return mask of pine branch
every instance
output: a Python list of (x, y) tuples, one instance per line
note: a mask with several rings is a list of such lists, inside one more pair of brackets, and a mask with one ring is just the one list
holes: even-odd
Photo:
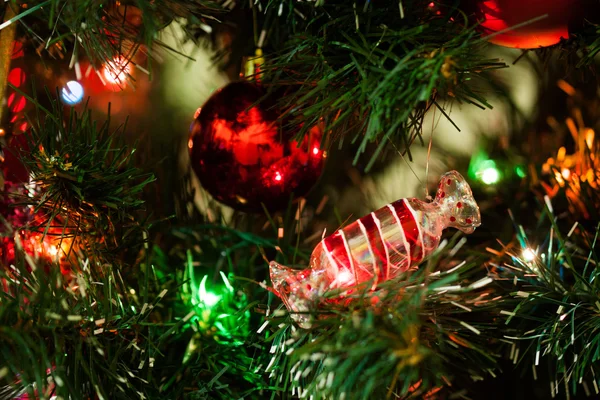
[(482, 108), (491, 107), (479, 93), (478, 86), (490, 80), (490, 71), (505, 67), (505, 63), (484, 58), (480, 52), (485, 44), (473, 27), (468, 26), (467, 18), (455, 9), (451, 9), (441, 17), (428, 9), (426, 1), (402, 1), (403, 12), (399, 12), (398, 2), (368, 3), (364, 9), (342, 1), (328, 2), (319, 7), (311, 20), (300, 27), (277, 57), (267, 62), (265, 79), (268, 83), (289, 89), (279, 103), (293, 119), (291, 125), (302, 126), (301, 135), (311, 126), (321, 121), (326, 122), (326, 131), (333, 129), (340, 137), (350, 130), (353, 134), (348, 139), (359, 143), (356, 163), (360, 154), (365, 152), (369, 143), (377, 141), (378, 145), (367, 166), (367, 171), (389, 141), (401, 144), (406, 152), (415, 140), (420, 139), (420, 127), (425, 111), (435, 104), (435, 99), (440, 96), (450, 96), (461, 102), (473, 104)]
[(587, 26), (584, 34), (578, 35), (579, 40), (581, 43), (578, 48), (582, 53), (581, 59), (577, 65), (577, 67), (586, 66), (592, 66), (595, 61), (596, 57), (600, 51), (600, 24), (591, 25), (591, 24)]
[[(27, 393), (43, 400), (57, 395), (64, 398), (145, 399), (176, 398), (261, 398), (259, 391), (270, 388), (253, 366), (264, 350), (259, 341), (253, 343), (249, 333), (250, 311), (256, 303), (249, 303), (244, 290), (230, 275), (220, 274), (221, 282), (214, 281), (196, 270), (195, 255), (188, 251), (185, 261), (177, 261), (177, 256), (168, 256), (155, 247), (147, 261), (125, 267), (122, 263), (108, 263), (101, 259), (69, 259), (70, 272), (64, 274), (57, 264), (49, 263), (23, 248), (19, 236), (7, 224), (3, 234), (16, 242), (16, 256), (12, 265), (3, 265), (0, 259), (0, 279), (3, 289), (0, 294), (0, 382), (3, 386), (0, 392), (14, 395)], [(208, 271), (215, 271), (206, 255), (201, 261)], [(141, 276), (151, 274), (148, 284)], [(201, 243), (207, 254), (211, 254), (209, 247)], [(137, 260), (146, 260), (143, 252)]]
[(80, 115), (71, 108), (68, 115), (64, 113), (62, 104), (55, 98), (51, 100), (51, 110), (44, 109), (36, 99), (23, 94), (37, 107), (35, 118), (31, 120), (31, 131), (28, 135), (28, 151), (21, 154), (24, 163), (29, 170), (32, 182), (37, 188), (29, 195), (21, 198), (23, 204), (32, 205), (37, 216), (37, 225), (31, 225), (30, 229), (83, 241), (90, 251), (116, 252), (141, 245), (139, 232), (144, 229), (140, 213), (144, 208), (144, 202), (140, 196), (145, 186), (154, 180), (153, 176), (134, 167), (135, 146), (131, 148), (124, 145), (122, 135), (127, 126), (120, 126), (113, 130), (110, 117), (100, 126), (92, 118), (91, 111), (86, 108)]
[(589, 395), (592, 387), (597, 388), (597, 355), (600, 350), (598, 315), (599, 311), (600, 289), (597, 279), (599, 272), (598, 266), (599, 256), (596, 251), (600, 228), (600, 224), (592, 230), (586, 230), (581, 224), (575, 223), (568, 232), (557, 224), (556, 217), (547, 207), (545, 213), (547, 220), (547, 236), (537, 235), (526, 235), (523, 227), (519, 227), (516, 242), (505, 246), (491, 262), (497, 268), (498, 282), (505, 280), (505, 291), (511, 294), (505, 298), (502, 313), (505, 319), (504, 337), (512, 343), (511, 358), (520, 363), (523, 370), (535, 370), (547, 364), (551, 369), (553, 382), (550, 389), (557, 394), (565, 390), (574, 394), (583, 389)]
[[(0, 295), (0, 345), (2, 349), (0, 359), (3, 379), (18, 392), (25, 392), (36, 398), (48, 398), (57, 394), (65, 398), (85, 398), (87, 394), (96, 393), (98, 398), (133, 398), (143, 385), (145, 369), (137, 368), (134, 363), (148, 362), (148, 358), (153, 352), (151, 343), (142, 352), (138, 345), (140, 337), (147, 337), (143, 323), (149, 315), (129, 292), (117, 267), (93, 260), (83, 260), (71, 264), (72, 280), (62, 274), (58, 264), (42, 262), (38, 255), (25, 252), (18, 235), (9, 228), (3, 231), (15, 240), (16, 262), (11, 265), (0, 265), (0, 279), (4, 285)], [(120, 393), (118, 397), (109, 396), (111, 390)], [(160, 298), (152, 304), (157, 305)]]
[(154, 45), (163, 45), (156, 40), (159, 31), (175, 19), (185, 19), (189, 29), (205, 26), (207, 21), (225, 13), (216, 2), (211, 0), (161, 0), (149, 2), (145, 0), (135, 0), (124, 2), (109, 0), (41, 0), (31, 1), (11, 0), (7, 6), (13, 8), (18, 14), (7, 23), (20, 23), (21, 28), (42, 48), (47, 49), (56, 46), (62, 51), (71, 53), (73, 62), (78, 60), (81, 56), (87, 57), (96, 68), (106, 63), (119, 59), (131, 60), (133, 56), (141, 46), (146, 46), (150, 54)]

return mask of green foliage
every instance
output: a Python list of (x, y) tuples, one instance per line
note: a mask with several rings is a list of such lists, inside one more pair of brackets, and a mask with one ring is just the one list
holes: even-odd
[(590, 24), (582, 35), (578, 35), (579, 43), (579, 48), (582, 54), (581, 59), (577, 66), (579, 67), (585, 65), (589, 66), (593, 68), (596, 61), (596, 57), (600, 51), (600, 24)]
[[(110, 120), (95, 123), (89, 111), (66, 113), (59, 101), (51, 100), (48, 109), (39, 105), (30, 125), (29, 151), (23, 154), (35, 185), (16, 207), (34, 206), (36, 218), (31, 226), (7, 227), (0, 232), (15, 244), (15, 261), (0, 268), (0, 398), (16, 396), (115, 399), (294, 398), (351, 398), (420, 397), (440, 390), (459, 391), (497, 372), (500, 355), (508, 341), (511, 359), (524, 371), (544, 362), (571, 391), (595, 389), (600, 339), (597, 241), (600, 229), (590, 222), (565, 229), (558, 216), (547, 210), (537, 222), (538, 236), (518, 226), (517, 240), (498, 254), (467, 251), (457, 235), (417, 269), (368, 293), (357, 289), (343, 306), (332, 301), (315, 311), (312, 329), (298, 330), (275, 298), (260, 285), (269, 276), (265, 259), (285, 257), (295, 265), (308, 257), (308, 246), (301, 246), (301, 229), (291, 205), (283, 216), (267, 216), (271, 232), (260, 218), (246, 220), (251, 233), (221, 221), (173, 230), (169, 240), (150, 244), (167, 230), (163, 224), (149, 225), (141, 192), (154, 178), (132, 165), (135, 149), (120, 142), (126, 126), (113, 127)], [(449, 97), (484, 108), (489, 106), (479, 90), (490, 82), (490, 72), (505, 66), (478, 53), (485, 43), (461, 11), (450, 6), (437, 15), (419, 0), (354, 3), (340, 0), (308, 2), (275, 0), (253, 3), (252, 13), (272, 34), (269, 45), (275, 56), (266, 58), (264, 83), (287, 94), (279, 99), (288, 123), (306, 128), (323, 121), (341, 143), (347, 138), (358, 144), (358, 155), (373, 150), (370, 167), (388, 142), (401, 143), (406, 151), (419, 136), (424, 113)], [(131, 26), (111, 1), (27, 1), (29, 8), (14, 19), (37, 40), (73, 49), (74, 58), (85, 55), (96, 65), (122, 55), (129, 57), (142, 44), (151, 46), (158, 30), (174, 18), (187, 17), (190, 32), (223, 11), (208, 1), (131, 1), (141, 12), (142, 26)], [(21, 241), (28, 229), (73, 240), (64, 264), (57, 265), (23, 248)], [(597, 190), (590, 185), (582, 194), (590, 210), (596, 205)], [(597, 52), (597, 37), (589, 36), (587, 57), (591, 60)], [(530, 246), (538, 251), (532, 260), (524, 260), (520, 250)], [(11, 7), (25, 3), (12, 0)]]
[(142, 171), (133, 165), (135, 149), (124, 145), (122, 136), (125, 126), (111, 127), (110, 116), (102, 125), (92, 119), (91, 110), (84, 109), (80, 115), (71, 107), (68, 114), (63, 112), (63, 105), (56, 99), (51, 100), (51, 110), (44, 109), (34, 98), (29, 99), (38, 105), (36, 118), (31, 121), (31, 130), (28, 136), (29, 151), (24, 155), (23, 161), (29, 170), (34, 189), (30, 195), (23, 198), (23, 203), (34, 206), (38, 225), (30, 228), (41, 230), (46, 234), (57, 229), (66, 237), (80, 238), (95, 250), (118, 251), (140, 241), (140, 230), (144, 229), (141, 221), (144, 204), (141, 194), (145, 186), (154, 180), (153, 176)]
[(534, 377), (537, 369), (543, 369), (547, 366), (551, 372), (551, 379), (555, 379), (551, 387), (557, 394), (565, 390), (574, 394), (583, 390), (588, 394), (594, 389), (597, 395), (598, 355), (600, 351), (600, 325), (597, 320), (600, 313), (599, 259), (596, 251), (600, 226), (588, 230), (577, 222), (568, 230), (564, 229), (550, 209), (546, 208), (541, 217), (546, 219), (547, 224), (541, 225), (538, 233), (526, 234), (522, 226), (518, 227), (517, 241), (504, 247), (501, 254), (492, 261), (497, 267), (498, 281), (505, 281), (503, 291), (506, 295), (499, 313), (505, 319), (504, 336), (511, 344), (511, 358), (520, 363), (523, 370), (533, 371)]
[(416, 139), (420, 139), (421, 127), (425, 112), (432, 107), (441, 108), (436, 100), (449, 96), (460, 102), (473, 104), (482, 108), (491, 107), (479, 92), (480, 87), (491, 80), (490, 71), (505, 67), (504, 63), (484, 57), (480, 51), (485, 44), (479, 34), (460, 11), (450, 6), (441, 16), (429, 9), (426, 1), (408, 1), (366, 2), (364, 7), (345, 1), (326, 1), (303, 23), (298, 21), (296, 31), (276, 57), (267, 60), (265, 80), (270, 84), (287, 88), (286, 96), (281, 98), (280, 105), (292, 119), (291, 125), (302, 125), (301, 135), (312, 125), (324, 121), (327, 131), (332, 129), (345, 139), (358, 143), (357, 161), (359, 155), (368, 149), (368, 144), (377, 141), (378, 145), (367, 166), (367, 171), (390, 140), (407, 150)]
[[(71, 278), (64, 277), (58, 264), (39, 262), (36, 254), (27, 254), (16, 241), (16, 263), (11, 266), (0, 264), (0, 279), (5, 286), (0, 293), (0, 362), (4, 383), (15, 387), (15, 392), (25, 392), (36, 398), (46, 398), (57, 395), (67, 398), (84, 398), (93, 392), (100, 398), (134, 398), (138, 390), (143, 392), (150, 358), (156, 357), (153, 339), (138, 346), (140, 338), (148, 337), (148, 328), (144, 326), (150, 310), (140, 311), (142, 307), (124, 283), (121, 272), (116, 266), (102, 263), (97, 260), (81, 260), (76, 264), (71, 264)], [(153, 306), (157, 305), (161, 298), (156, 298)], [(13, 236), (9, 229), (8, 236)]]
[[(134, 264), (126, 271), (121, 264), (104, 262), (101, 258), (68, 260), (69, 271), (64, 273), (63, 264), (47, 263), (24, 250), (16, 236), (16, 260), (11, 266), (0, 263), (0, 282), (4, 283), (0, 296), (0, 397), (25, 393), (44, 400), (56, 395), (65, 398), (133, 399), (186, 398), (238, 398), (250, 395), (266, 386), (251, 367), (262, 350), (260, 346), (250, 347), (248, 327), (249, 306), (236, 282), (228, 282), (225, 295), (211, 309), (204, 304), (193, 305), (181, 300), (178, 280), (156, 273), (160, 270), (175, 268), (178, 264), (164, 265), (166, 259), (158, 252), (149, 258), (147, 263)], [(14, 232), (7, 226), (5, 237), (14, 237)], [(150, 273), (151, 279), (142, 279)]]
[[(265, 386), (250, 367), (255, 360), (247, 350), (250, 305), (238, 282), (223, 279), (218, 303), (209, 308), (192, 277), (175, 274), (176, 267), (194, 263), (190, 257), (178, 260), (150, 247), (151, 226), (144, 221), (142, 188), (154, 179), (132, 165), (135, 148), (130, 149), (121, 142), (124, 126), (112, 129), (110, 119), (101, 124), (93, 121), (89, 111), (78, 114), (52, 99), (50, 109), (43, 108), (36, 99), (30, 98), (37, 106), (37, 114), (30, 118), (29, 151), (22, 154), (32, 176), (31, 190), (12, 205), (18, 209), (34, 208), (31, 224), (13, 228), (2, 220), (0, 259), (0, 367), (1, 397), (26, 393), (39, 398), (49, 398), (56, 395), (65, 398), (131, 399), (186, 398), (240, 398)], [(243, 232), (207, 225), (210, 241), (219, 256), (224, 245), (234, 237), (238, 245), (228, 253), (233, 258), (236, 251), (270, 243)], [(56, 240), (59, 256), (54, 263), (43, 252), (46, 247), (24, 245), (25, 241)], [(215, 268), (206, 257), (202, 263), (214, 272)], [(204, 278), (204, 290), (216, 286)], [(245, 238), (247, 246), (239, 246), (240, 238)], [(240, 375), (249, 383), (243, 385), (239, 381)]]
[(17, 14), (11, 21), (20, 23), (22, 30), (30, 35), (33, 41), (48, 48), (58, 45), (61, 50), (72, 55), (72, 60), (78, 60), (80, 56), (88, 58), (96, 68), (105, 63), (123, 57), (129, 61), (141, 46), (146, 46), (148, 52), (152, 53), (152, 45), (161, 43), (157, 41), (157, 33), (174, 19), (184, 18), (190, 30), (205, 24), (207, 19), (214, 19), (216, 15), (221, 15), (223, 11), (214, 0), (160, 0), (154, 1), (136, 0), (117, 2), (113, 0), (11, 0), (6, 6), (13, 7)]

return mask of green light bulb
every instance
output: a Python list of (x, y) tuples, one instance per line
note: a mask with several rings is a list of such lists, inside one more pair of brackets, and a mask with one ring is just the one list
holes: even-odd
[(210, 292), (206, 292), (202, 299), (200, 299), (201, 302), (208, 307), (212, 307), (218, 303), (220, 301), (221, 297), (215, 294)]
[(215, 294), (206, 290), (206, 282), (208, 277), (209, 276), (205, 275), (202, 280), (200, 284), (198, 295), (198, 303), (204, 304), (206, 307), (210, 308), (214, 306), (221, 300), (221, 296)]

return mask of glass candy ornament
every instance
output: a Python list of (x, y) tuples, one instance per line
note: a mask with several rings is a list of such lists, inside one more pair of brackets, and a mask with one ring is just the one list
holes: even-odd
[(379, 283), (393, 278), (415, 266), (437, 248), (444, 228), (452, 227), (471, 234), (480, 224), (480, 212), (469, 185), (458, 172), (452, 171), (443, 175), (440, 181), (435, 200), (431, 202), (425, 202), (418, 199), (401, 199), (385, 206), (359, 219), (322, 240), (312, 252), (309, 269), (295, 270), (281, 265), (274, 261), (270, 262), (270, 274), (274, 292), (283, 300), (295, 321), (302, 327), (307, 328), (311, 325), (309, 312), (315, 310), (326, 292), (333, 290), (348, 293), (357, 285), (368, 284), (373, 291)]
[(238, 210), (250, 212), (263, 212), (262, 204), (271, 211), (281, 210), (287, 206), (292, 193), (297, 197), (307, 194), (315, 184), (322, 173), (325, 153), (320, 147), (322, 132), (321, 126), (313, 126), (300, 144), (292, 139), (298, 131), (288, 129), (285, 122), (280, 120), (272, 97), (262, 98), (266, 95), (260, 85), (244, 81), (238, 81), (227, 85), (213, 94), (199, 111), (191, 127), (191, 137), (189, 141), (191, 164), (203, 188), (218, 201)]

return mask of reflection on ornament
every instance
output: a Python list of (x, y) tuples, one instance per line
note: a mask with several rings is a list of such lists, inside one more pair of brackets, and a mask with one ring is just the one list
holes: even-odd
[(567, 39), (569, 35), (568, 27), (573, 18), (579, 13), (577, 5), (572, 1), (562, 0), (488, 0), (478, 2), (480, 25), (486, 34), (491, 35), (488, 40), (492, 43), (507, 47), (525, 49), (545, 47), (557, 44), (561, 39)]
[(452, 171), (442, 175), (434, 202), (429, 203), (416, 199), (401, 199), (363, 217), (321, 241), (311, 254), (310, 267), (304, 270), (295, 270), (281, 265), (274, 261), (270, 262), (270, 274), (273, 285), (273, 292), (283, 300), (296, 322), (303, 327), (311, 327), (309, 312), (316, 309), (330, 291), (342, 293), (337, 297), (328, 298), (327, 302), (340, 302), (359, 286), (373, 290), (377, 288), (378, 283), (387, 281), (416, 266), (436, 249), (439, 244), (442, 232), (446, 227), (453, 227), (470, 234), (481, 224), (479, 209), (468, 184), (458, 172)]
[(105, 65), (103, 74), (105, 78), (109, 83), (118, 84), (124, 84), (131, 70), (129, 61), (122, 58), (118, 58), (112, 62), (109, 62)]
[(322, 126), (313, 126), (300, 144), (292, 140), (297, 132), (286, 128), (286, 121), (280, 121), (278, 112), (274, 108), (273, 98), (268, 98), (255, 105), (266, 94), (260, 86), (243, 81), (230, 84), (214, 93), (199, 111), (191, 129), (191, 137), (188, 143), (192, 166), (202, 185), (215, 199), (234, 208), (245, 211), (263, 212), (263, 204), (271, 211), (285, 208), (292, 194), (297, 197), (305, 195), (314, 185), (322, 172), (326, 152), (320, 149)]
[(61, 94), (62, 98), (65, 103), (70, 105), (74, 105), (78, 103), (83, 99), (84, 95), (84, 90), (82, 86), (79, 82), (75, 81), (69, 81), (63, 89)]

